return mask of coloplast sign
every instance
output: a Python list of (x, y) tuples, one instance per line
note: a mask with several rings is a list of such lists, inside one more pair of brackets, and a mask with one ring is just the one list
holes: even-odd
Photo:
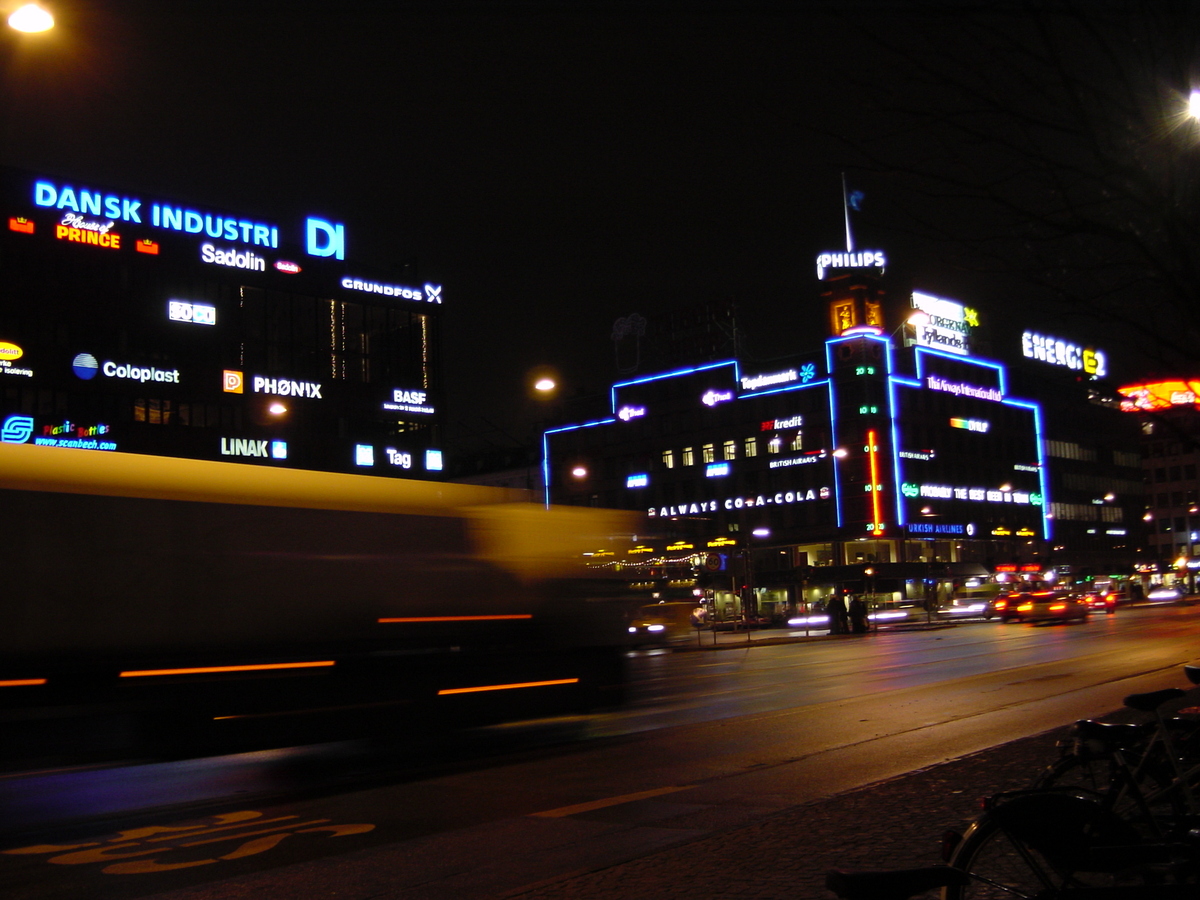
[(179, 384), (181, 379), (179, 369), (162, 369), (152, 366), (145, 366), (108, 360), (101, 362), (91, 353), (79, 353), (73, 358), (72, 367), (74, 374), (82, 380), (88, 381), (94, 379), (99, 374), (107, 378), (126, 379), (143, 383), (150, 382)]

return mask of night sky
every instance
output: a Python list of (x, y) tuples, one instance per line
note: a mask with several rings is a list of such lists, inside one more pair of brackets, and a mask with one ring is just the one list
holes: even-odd
[[(568, 393), (596, 392), (616, 380), (611, 332), (616, 318), (731, 298), (738, 302), (749, 353), (760, 359), (813, 348), (824, 336), (812, 262), (817, 252), (843, 246), (842, 172), (866, 197), (855, 235), (859, 248), (882, 243), (929, 290), (972, 303), (1013, 302), (994, 281), (956, 271), (936, 247), (910, 233), (895, 209), (915, 203), (897, 179), (867, 169), (850, 144), (867, 142), (877, 156), (912, 154), (915, 146), (882, 117), (874, 85), (904, 76), (878, 54), (871, 35), (919, 34), (929, 47), (956, 40), (957, 9), (905, 3), (442, 2), (113, 2), (64, 0), (51, 5), (60, 27), (42, 38), (6, 36), (0, 48), (0, 162), (39, 172), (160, 194), (265, 217), (321, 214), (347, 223), (348, 257), (395, 265), (400, 282), (444, 284), (445, 368), (452, 439), (466, 446), (510, 446), (527, 439), (539, 414), (526, 393), (527, 374), (540, 364), (557, 367)], [(937, 219), (936, 202), (927, 198), (921, 214)]]

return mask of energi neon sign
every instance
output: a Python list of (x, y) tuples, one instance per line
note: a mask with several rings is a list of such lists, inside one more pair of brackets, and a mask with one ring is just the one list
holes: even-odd
[(1050, 364), (1085, 372), (1095, 378), (1102, 378), (1107, 375), (1106, 362), (1106, 355), (1103, 351), (1092, 348), (1084, 348), (1066, 341), (1027, 331), (1022, 334), (1022, 352), (1025, 357)]

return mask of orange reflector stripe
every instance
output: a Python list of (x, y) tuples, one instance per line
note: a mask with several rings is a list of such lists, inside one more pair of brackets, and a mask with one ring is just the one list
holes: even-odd
[(480, 686), (438, 690), (438, 696), (446, 695), (514, 689), (544, 686), (575, 684), (579, 682), (578, 678), (563, 679), (521, 683), (516, 683)]
[(395, 617), (379, 618), (377, 623), (401, 623), (434, 622), (490, 621), (501, 620), (525, 620), (533, 618), (532, 614), (498, 614), (493, 615), (441, 616), (417, 617)]
[(19, 686), (23, 686), (44, 685), (48, 681), (44, 678), (35, 678), (33, 679), (24, 679), (0, 680), (0, 687)]
[(304, 662), (205, 667), (149, 670), (132, 670), (120, 672), (120, 677), (134, 677), (235, 672), (309, 668), (335, 666), (335, 661)]

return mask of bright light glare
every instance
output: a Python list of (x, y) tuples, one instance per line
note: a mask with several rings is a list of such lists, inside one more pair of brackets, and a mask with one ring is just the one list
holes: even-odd
[(886, 611), (872, 614), (867, 617), (873, 620), (886, 620), (907, 618), (907, 613), (900, 611)]
[(1200, 119), (1200, 91), (1194, 90), (1190, 94), (1188, 106), (1188, 113), (1191, 117)]
[(43, 32), (54, 28), (54, 20), (51, 14), (37, 5), (31, 3), (21, 7), (11, 14), (8, 19), (9, 26), (18, 31), (29, 33)]
[(571, 470), (571, 474), (576, 478), (582, 478), (586, 477), (588, 473), (586, 468), (582, 466), (576, 466)]
[(269, 412), (275, 415), (281, 415), (287, 412), (287, 407), (278, 402), (274, 402), (269, 407)]
[(543, 377), (534, 384), (535, 389), (541, 392), (548, 392), (553, 390), (557, 387), (556, 382), (552, 379), (547, 377)]

